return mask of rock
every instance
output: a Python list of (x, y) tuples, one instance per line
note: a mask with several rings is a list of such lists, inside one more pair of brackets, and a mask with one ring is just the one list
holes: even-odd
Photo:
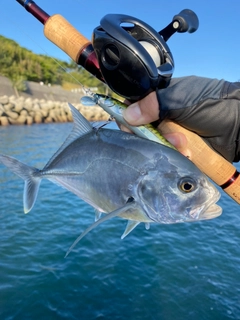
[(26, 124), (26, 116), (24, 115), (20, 115), (17, 120), (18, 124)]
[(41, 110), (40, 109), (40, 107), (38, 103), (33, 103), (32, 106), (32, 110), (37, 111)]
[[(39, 123), (46, 122), (44, 123), (59, 122), (72, 122), (72, 115), (68, 103), (66, 102), (32, 98), (27, 98), (21, 97), (17, 98), (14, 96), (8, 97), (3, 95), (0, 99), (0, 125), (17, 124), (26, 124)], [(83, 106), (82, 104), (77, 103), (73, 106), (82, 113), (84, 117), (90, 121), (101, 121), (108, 120), (109, 115), (98, 106), (90, 107)]]
[(0, 117), (4, 112), (5, 111), (2, 105), (0, 103)]
[(57, 122), (58, 118), (58, 116), (56, 110), (50, 110), (49, 115), (49, 117), (53, 119), (53, 122)]
[(15, 102), (16, 101), (16, 97), (13, 95), (9, 97), (9, 101), (11, 102)]
[(27, 117), (28, 115), (28, 114), (27, 110), (23, 109), (20, 113), (20, 115)]
[(49, 110), (54, 108), (55, 107), (54, 102), (55, 101), (50, 100), (46, 102), (47, 106), (47, 107)]
[(22, 111), (23, 107), (23, 102), (18, 102), (17, 104), (16, 102), (12, 110), (18, 113), (20, 113)]
[(16, 120), (19, 116), (19, 114), (15, 112), (11, 111), (7, 111), (6, 113), (8, 117), (9, 117), (14, 120)]
[(27, 98), (25, 99), (25, 103), (32, 103), (32, 98), (28, 97), (30, 98)]
[(9, 124), (8, 117), (4, 116), (0, 117), (0, 124), (3, 126), (8, 126)]
[(44, 113), (44, 114), (48, 114), (50, 109), (48, 106), (49, 105), (45, 102), (44, 102), (40, 104), (40, 111)]
[(13, 110), (14, 106), (14, 104), (12, 103), (8, 103), (4, 105), (3, 106), (6, 112), (9, 111)]
[(63, 123), (64, 122), (68, 122), (67, 115), (66, 117), (65, 113), (60, 112), (57, 117), (59, 122)]
[(36, 113), (33, 118), (34, 118), (34, 122), (39, 124), (40, 123), (44, 122), (43, 121), (43, 118), (41, 114), (42, 113)]
[(1, 97), (0, 98), (0, 103), (4, 105), (9, 103), (9, 98), (7, 96), (3, 96)]
[(67, 116), (68, 121), (71, 122), (73, 121), (72, 116), (72, 115), (69, 111), (69, 114)]
[(29, 111), (29, 113), (28, 114), (33, 117), (35, 116), (35, 112), (33, 111)]
[(26, 117), (21, 115), (16, 119), (8, 118), (9, 122), (12, 124), (17, 125), (21, 125), (26, 123)]
[(68, 122), (68, 119), (66, 115), (64, 114), (61, 115), (62, 118), (62, 122)]
[(27, 98), (24, 102), (23, 106), (25, 106), (23, 107), (29, 111), (32, 110), (33, 105), (32, 100), (31, 98)]
[[(22, 96), (20, 97), (19, 98), (18, 96), (17, 101), (21, 101), (25, 102), (27, 99)], [(30, 98), (29, 98), (30, 100), (32, 99)], [(16, 97), (15, 98), (16, 100)]]
[(33, 118), (31, 116), (27, 116), (26, 119), (26, 124), (29, 125), (33, 124)]
[(40, 109), (40, 111), (39, 111), (42, 115), (45, 119), (48, 115), (49, 113), (49, 111), (48, 110)]
[(53, 120), (49, 115), (48, 117), (44, 119), (44, 123), (52, 123), (53, 121)]

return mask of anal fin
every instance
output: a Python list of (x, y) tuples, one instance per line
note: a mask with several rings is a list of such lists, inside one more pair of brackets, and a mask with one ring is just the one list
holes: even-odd
[(146, 223), (145, 224), (145, 229), (148, 230), (150, 229), (150, 223), (148, 222)]
[(99, 220), (101, 218), (102, 214), (102, 212), (96, 209), (95, 210), (95, 222)]
[(129, 219), (125, 230), (122, 236), (121, 235), (121, 239), (123, 239), (137, 226), (140, 222), (138, 221), (130, 220)]

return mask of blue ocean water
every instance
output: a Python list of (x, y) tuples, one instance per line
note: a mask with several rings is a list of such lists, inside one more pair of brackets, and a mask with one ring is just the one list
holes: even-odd
[[(223, 215), (214, 220), (184, 224), (168, 225), (153, 225), (149, 231), (141, 224), (128, 236), (122, 241), (120, 237), (127, 222), (118, 218), (107, 221), (92, 231), (78, 244), (65, 260), (64, 255), (71, 244), (82, 231), (94, 221), (94, 210), (88, 205), (72, 194), (48, 181), (42, 181), (36, 205), (28, 215), (23, 214), (22, 198), (23, 182), (4, 167), (0, 165), (0, 319), (117, 319), (167, 319), (201, 320), (206, 319), (240, 319), (240, 207), (223, 193), (219, 203), (223, 208)], [(42, 168), (66, 138), (73, 124), (41, 124), (43, 125), (0, 127), (0, 152), (11, 155), (30, 165)]]

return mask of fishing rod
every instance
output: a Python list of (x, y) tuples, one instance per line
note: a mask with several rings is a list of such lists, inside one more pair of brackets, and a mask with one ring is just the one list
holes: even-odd
[[(44, 25), (44, 35), (77, 63), (100, 80), (106, 83), (115, 92), (131, 100), (137, 100), (158, 87), (162, 88), (168, 85), (174, 70), (174, 61), (170, 49), (165, 42), (176, 32), (194, 32), (198, 26), (197, 16), (190, 10), (184, 10), (174, 17), (171, 23), (158, 33), (145, 23), (135, 18), (124, 15), (107, 15), (100, 21), (100, 26), (94, 29), (92, 43), (70, 24), (65, 18), (58, 14), (50, 16), (44, 11), (32, 0), (15, 0), (20, 4), (30, 13)], [(164, 120), (159, 127), (164, 133), (173, 133), (182, 132), (187, 138), (188, 157), (195, 165), (218, 185), (233, 199), (240, 204), (240, 175), (234, 166), (220, 155), (215, 152), (196, 134), (169, 120)], [(122, 27), (125, 22), (131, 26)], [(129, 70), (134, 70), (132, 75), (129, 75)], [(140, 39), (147, 37), (147, 42)], [(137, 57), (131, 53), (138, 52)]]
[(104, 81), (92, 43), (80, 33), (62, 16), (58, 14), (51, 16), (39, 7), (34, 1), (28, 0), (15, 0), (22, 6), (38, 20), (44, 25), (44, 34), (46, 38), (47, 38), (62, 50), (74, 61), (100, 80)]
[[(99, 26), (93, 30), (92, 43), (70, 24), (65, 18), (58, 14), (51, 16), (44, 11), (32, 0), (15, 0), (20, 4), (37, 19), (44, 25), (44, 35), (68, 55), (74, 61), (100, 80), (104, 82), (117, 94), (131, 101), (137, 101), (158, 88), (162, 88), (167, 86), (170, 80), (174, 70), (174, 60), (171, 52), (166, 42), (174, 33), (178, 32), (182, 33), (187, 32), (191, 33), (196, 31), (199, 24), (197, 16), (193, 11), (186, 9), (173, 17), (173, 21), (165, 28), (161, 31), (157, 32), (146, 23), (136, 18), (127, 15), (119, 14), (109, 14), (104, 16), (101, 21)], [(126, 24), (132, 26), (122, 26)]]

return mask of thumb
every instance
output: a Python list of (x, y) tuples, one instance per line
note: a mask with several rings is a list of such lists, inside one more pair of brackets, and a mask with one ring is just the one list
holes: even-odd
[(156, 92), (153, 92), (141, 100), (132, 104), (126, 109), (123, 111), (123, 115), (125, 119), (129, 124), (134, 125), (139, 125), (146, 124), (150, 123), (159, 119), (159, 106), (156, 94)]

